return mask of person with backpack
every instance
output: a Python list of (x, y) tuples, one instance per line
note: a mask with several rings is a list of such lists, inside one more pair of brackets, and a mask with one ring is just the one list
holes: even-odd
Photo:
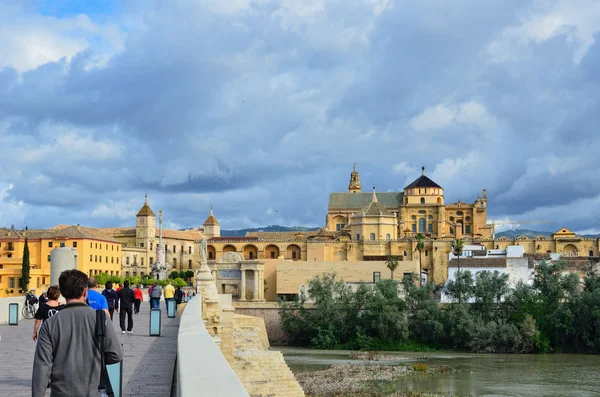
[(175, 291), (174, 296), (174, 297), (176, 304), (176, 308), (184, 299), (184, 291), (181, 290), (181, 287), (178, 286)]
[(159, 307), (160, 298), (162, 294), (162, 288), (157, 284), (159, 283), (155, 282), (150, 292), (150, 296), (151, 308), (154, 309), (158, 309)]
[(109, 313), (111, 320), (113, 320), (113, 316), (116, 306), (117, 302), (117, 295), (116, 291), (112, 289), (112, 283), (113, 282), (109, 281), (105, 283), (105, 288), (102, 292), (102, 294), (106, 299)]

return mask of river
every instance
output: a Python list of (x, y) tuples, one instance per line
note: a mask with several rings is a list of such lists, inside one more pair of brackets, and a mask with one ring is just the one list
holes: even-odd
[[(567, 354), (541, 355), (474, 354), (452, 352), (428, 353), (381, 352), (387, 356), (398, 356), (398, 361), (386, 361), (387, 364), (412, 363), (424, 363), (430, 366), (446, 365), (452, 369), (452, 373), (443, 373), (432, 375), (417, 375), (398, 378), (394, 383), (395, 390), (400, 391), (408, 390), (421, 392), (459, 394), (463, 396), (520, 396), (525, 397), (536, 396), (577, 396), (581, 397), (600, 396), (600, 356)], [(294, 373), (324, 369), (333, 364), (349, 364), (363, 365), (363, 361), (351, 359), (349, 351), (334, 351), (279, 347), (275, 349), (282, 352), (290, 368)]]

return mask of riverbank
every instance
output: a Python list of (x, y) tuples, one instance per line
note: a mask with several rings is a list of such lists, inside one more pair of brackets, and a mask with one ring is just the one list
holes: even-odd
[(393, 355), (384, 355), (373, 352), (355, 352), (349, 357), (353, 360), (359, 360), (362, 364), (334, 364), (323, 370), (299, 373), (295, 376), (308, 397), (332, 397), (353, 396), (370, 397), (407, 396), (416, 397), (435, 396), (439, 395), (417, 393), (408, 391), (404, 392), (398, 392), (393, 384), (401, 377), (414, 376), (424, 376), (451, 372), (450, 367), (444, 365), (431, 367), (424, 363), (398, 363), (398, 361), (410, 361), (412, 358)]

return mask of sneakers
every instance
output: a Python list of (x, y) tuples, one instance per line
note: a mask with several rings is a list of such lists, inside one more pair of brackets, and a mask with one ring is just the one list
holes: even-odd
[(132, 331), (127, 331), (128, 334), (132, 334)]
[(127, 332), (123, 330), (122, 333), (123, 334), (125, 334)]

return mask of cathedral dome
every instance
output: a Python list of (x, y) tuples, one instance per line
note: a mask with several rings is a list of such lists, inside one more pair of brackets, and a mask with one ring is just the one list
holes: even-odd
[(414, 181), (412, 183), (405, 187), (405, 189), (420, 188), (443, 188), (440, 186), (425, 175), (422, 175)]

